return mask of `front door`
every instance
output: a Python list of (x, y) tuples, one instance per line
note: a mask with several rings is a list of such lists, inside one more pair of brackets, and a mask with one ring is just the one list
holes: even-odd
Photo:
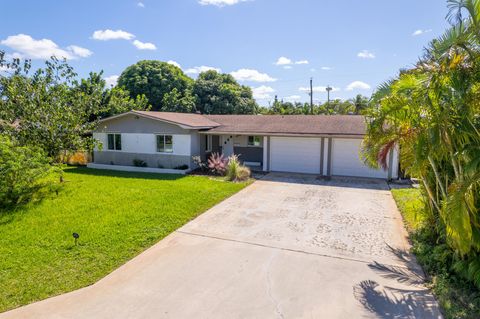
[(223, 135), (221, 138), (221, 142), (222, 152), (225, 157), (228, 157), (234, 154), (233, 141), (233, 136), (227, 135)]

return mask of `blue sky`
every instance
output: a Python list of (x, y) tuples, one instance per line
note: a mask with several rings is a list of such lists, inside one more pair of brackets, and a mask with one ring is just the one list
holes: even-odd
[(2, 1), (2, 19), (0, 23), (0, 48), (10, 55), (32, 58), (36, 65), (53, 53), (66, 56), (81, 76), (85, 76), (91, 71), (103, 70), (110, 83), (128, 66), (142, 59), (156, 59), (178, 64), (193, 78), (200, 69), (215, 68), (235, 76), (241, 83), (252, 87), (260, 105), (268, 105), (275, 95), (284, 100), (309, 101), (306, 89), (312, 76), (315, 88), (314, 101), (326, 101), (325, 85), (335, 87), (332, 98), (350, 98), (359, 93), (370, 96), (375, 87), (397, 73), (398, 69), (413, 65), (431, 39), (441, 34), (445, 29), (446, 1), (440, 0), (342, 0), (141, 0), (23, 1)]

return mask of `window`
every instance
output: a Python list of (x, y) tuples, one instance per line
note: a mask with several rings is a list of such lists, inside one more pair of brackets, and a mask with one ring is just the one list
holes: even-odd
[(157, 135), (157, 152), (166, 153), (172, 153), (173, 151), (173, 139), (172, 135)]
[(121, 135), (122, 134), (109, 134), (107, 135), (108, 139), (108, 150), (122, 150)]
[(212, 151), (212, 136), (210, 135), (206, 135), (205, 138), (205, 149), (207, 152)]
[(260, 136), (248, 136), (248, 146), (260, 146), (261, 142)]

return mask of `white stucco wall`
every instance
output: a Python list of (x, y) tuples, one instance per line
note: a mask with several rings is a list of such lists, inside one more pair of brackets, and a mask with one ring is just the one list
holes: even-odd
[[(121, 133), (122, 139), (122, 150), (120, 151), (108, 150), (107, 133), (93, 133), (93, 137), (99, 141), (103, 146), (102, 151), (135, 153), (144, 154), (165, 154), (191, 156), (191, 136), (184, 134), (172, 134), (173, 142), (173, 153), (158, 153), (156, 150), (156, 134), (128, 133)], [(97, 146), (96, 150), (100, 150)]]

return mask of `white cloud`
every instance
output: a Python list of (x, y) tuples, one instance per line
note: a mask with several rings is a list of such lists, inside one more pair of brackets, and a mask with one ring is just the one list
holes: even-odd
[(296, 61), (295, 64), (300, 65), (305, 64), (309, 64), (309, 61), (307, 60), (299, 60), (301, 61)]
[(155, 50), (157, 49), (155, 45), (155, 44), (147, 42), (142, 42), (138, 40), (134, 40), (133, 43), (133, 44), (137, 49), (142, 50)]
[(114, 75), (106, 77), (104, 79), (106, 82), (107, 87), (116, 86), (117, 84), (117, 83), (119, 76), (117, 75)]
[(17, 35), (9, 36), (5, 39), (0, 41), (0, 44), (4, 45), (16, 51), (11, 55), (19, 58), (42, 59), (48, 59), (53, 56), (59, 58), (72, 59), (91, 56), (92, 52), (90, 50), (74, 45), (69, 46), (64, 49), (60, 48), (56, 43), (49, 39), (43, 39), (37, 40), (26, 34), (19, 34)]
[(177, 62), (172, 60), (168, 60), (170, 61), (167, 61), (167, 63), (175, 66), (181, 69), (181, 65)]
[(332, 67), (324, 66), (320, 68), (322, 69), (320, 70), (328, 71), (334, 69)]
[(253, 96), (256, 99), (270, 99), (271, 97), (270, 93), (274, 93), (276, 91), (273, 88), (268, 86), (262, 85), (262, 86), (254, 88), (252, 88)]
[(275, 64), (279, 66), (287, 66), (295, 64), (300, 65), (305, 64), (309, 64), (309, 62), (308, 60), (304, 60), (294, 61), (287, 57), (281, 56), (283, 57), (279, 57)]
[(93, 54), (93, 52), (85, 48), (80, 47), (75, 45), (71, 45), (67, 47), (67, 50), (71, 51), (73, 54), (79, 57), (88, 57)]
[(198, 3), (202, 5), (213, 5), (219, 7), (238, 4), (238, 3), (248, 1), (246, 0), (198, 0)]
[(92, 38), (96, 40), (106, 41), (111, 40), (119, 40), (117, 39), (130, 40), (136, 37), (132, 34), (128, 32), (121, 30), (113, 30), (108, 29), (104, 30), (98, 30), (93, 32)]
[[(316, 86), (314, 87), (313, 88), (313, 92), (326, 92), (326, 86)], [(302, 92), (310, 92), (310, 87), (300, 87), (298, 90)], [(332, 91), (330, 92), (336, 92), (341, 90), (340, 88), (336, 87), (332, 87)]]
[(427, 29), (425, 30), (419, 29), (415, 31), (412, 34), (412, 36), (418, 36), (423, 34), (428, 33), (432, 31), (432, 29)]
[(297, 95), (293, 95), (285, 97), (282, 99), (289, 102), (296, 102), (301, 100), (301, 96)]
[(291, 59), (282, 56), (281, 58), (280, 56), (275, 64), (278, 65), (289, 65), (293, 63)]
[(346, 87), (347, 92), (348, 91), (359, 90), (367, 90), (371, 89), (371, 86), (368, 84), (364, 82), (360, 81), (355, 81), (351, 83)]
[(190, 68), (185, 70), (185, 73), (188, 74), (199, 74), (206, 71), (213, 70), (219, 73), (222, 71), (220, 70), (222, 69), (209, 66), (195, 66), (197, 67)]
[(370, 52), (367, 50), (362, 50), (362, 51), (357, 54), (357, 55), (359, 58), (370, 59), (374, 59), (376, 57), (374, 53)]
[(230, 73), (236, 80), (241, 81), (263, 82), (273, 82), (278, 80), (274, 78), (265, 73), (262, 73), (254, 69), (240, 69), (238, 70)]
[(144, 8), (145, 6), (143, 2), (138, 2), (137, 5), (139, 7)]

